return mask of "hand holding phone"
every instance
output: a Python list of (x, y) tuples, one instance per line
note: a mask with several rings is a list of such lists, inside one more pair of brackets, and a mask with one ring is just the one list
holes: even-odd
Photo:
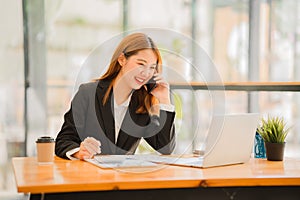
[(152, 93), (151, 92), (157, 85), (156, 86), (156, 81), (154, 80), (154, 76), (144, 85), (146, 85), (147, 91), (148, 93)]

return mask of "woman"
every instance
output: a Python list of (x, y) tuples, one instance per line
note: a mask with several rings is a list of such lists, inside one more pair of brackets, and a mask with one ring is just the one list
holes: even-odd
[[(134, 33), (127, 36), (120, 42), (113, 55), (108, 69), (104, 75), (96, 81), (84, 84), (82, 84), (72, 101), (71, 107), (64, 117), (64, 122), (60, 131), (56, 139), (55, 151), (56, 155), (63, 158), (76, 159), (81, 159), (90, 158), (97, 154), (134, 154), (141, 138), (144, 138), (154, 149), (163, 154), (170, 154), (173, 150), (175, 146), (175, 140), (174, 119), (175, 115), (174, 108), (170, 101), (169, 84), (161, 77), (162, 63), (160, 53), (156, 46), (150, 37), (142, 33)], [(156, 85), (150, 90), (146, 85), (150, 79), (155, 81)]]

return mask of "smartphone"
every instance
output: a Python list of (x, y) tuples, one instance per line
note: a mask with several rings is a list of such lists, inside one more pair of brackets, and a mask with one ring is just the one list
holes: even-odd
[(147, 92), (150, 93), (151, 93), (151, 92), (156, 86), (156, 81), (154, 79), (154, 75), (146, 84)]

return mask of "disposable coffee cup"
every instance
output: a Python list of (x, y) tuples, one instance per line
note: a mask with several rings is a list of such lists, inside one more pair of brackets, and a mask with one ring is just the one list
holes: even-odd
[(44, 137), (40, 137), (36, 140), (37, 154), (37, 159), (38, 163), (43, 164), (50, 164), (53, 162), (54, 158), (54, 152), (55, 142), (54, 138), (47, 136), (42, 136)]

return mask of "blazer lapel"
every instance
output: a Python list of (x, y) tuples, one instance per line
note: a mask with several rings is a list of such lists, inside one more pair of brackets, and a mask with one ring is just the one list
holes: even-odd
[(128, 140), (129, 136), (129, 135), (122, 130), (123, 129), (122, 127), (124, 127), (125, 122), (126, 124), (126, 119), (130, 118), (131, 117), (129, 111), (129, 110), (128, 108), (124, 117), (124, 119), (121, 126), (121, 128), (118, 135), (117, 142), (117, 144), (116, 142), (117, 146), (123, 149), (124, 145), (125, 145), (127, 140)]
[(99, 83), (96, 92), (96, 99), (97, 103), (96, 110), (97, 117), (101, 127), (103, 129), (104, 133), (109, 140), (110, 140), (113, 145), (109, 145), (110, 146), (114, 153), (115, 152), (115, 148), (114, 147), (113, 150), (111, 146), (114, 146), (115, 142), (115, 126), (113, 114), (113, 109), (114, 111), (113, 105), (111, 100), (112, 98), (112, 92), (111, 92), (107, 101), (103, 106), (102, 101), (109, 84), (103, 81), (99, 81)]
[(129, 151), (131, 146), (138, 140), (140, 139), (143, 131), (142, 125), (137, 123), (138, 119), (138, 115), (135, 114), (137, 107), (137, 100), (135, 96), (137, 94), (133, 93), (132, 97), (122, 123), (121, 129), (120, 129), (117, 141), (117, 146), (125, 150)]

